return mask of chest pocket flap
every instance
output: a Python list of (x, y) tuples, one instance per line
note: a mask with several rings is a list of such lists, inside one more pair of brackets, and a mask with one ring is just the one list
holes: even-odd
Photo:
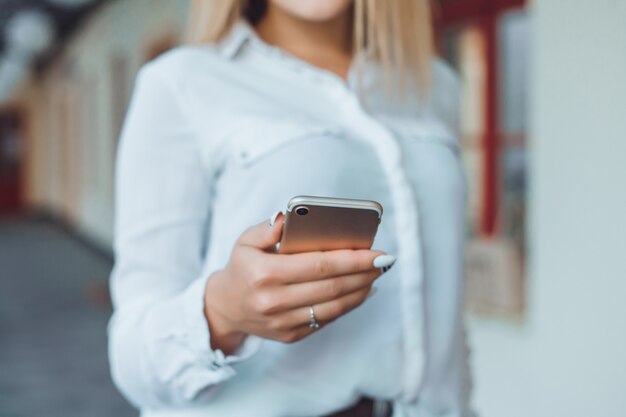
[(232, 130), (229, 140), (232, 159), (240, 166), (247, 166), (281, 148), (297, 141), (315, 136), (334, 135), (340, 136), (341, 128), (333, 125), (298, 119), (284, 119), (264, 117), (248, 117)]

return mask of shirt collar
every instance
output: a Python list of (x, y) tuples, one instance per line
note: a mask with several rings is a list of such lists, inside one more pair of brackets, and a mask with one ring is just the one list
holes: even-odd
[(244, 45), (257, 37), (253, 27), (244, 19), (239, 18), (228, 33), (218, 44), (218, 49), (222, 55), (229, 59), (234, 59), (241, 50)]
[[(279, 48), (266, 44), (258, 35), (254, 28), (245, 18), (241, 17), (235, 22), (230, 30), (223, 39), (217, 43), (217, 51), (227, 59), (234, 60), (240, 53), (246, 45), (251, 45), (260, 51), (272, 56), (284, 56), (282, 52)], [(291, 62), (293, 66), (297, 66), (301, 72), (314, 73), (319, 80), (319, 70), (311, 65), (307, 65), (297, 59), (290, 57), (282, 62)], [(365, 65), (369, 54), (363, 53), (355, 57), (348, 83), (353, 83), (352, 89), (356, 81), (356, 76), (354, 71), (357, 65), (356, 62), (360, 60), (364, 60), (363, 64)]]

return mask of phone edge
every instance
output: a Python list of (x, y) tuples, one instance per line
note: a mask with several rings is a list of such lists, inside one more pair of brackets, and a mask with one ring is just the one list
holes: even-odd
[(326, 206), (338, 208), (368, 209), (374, 211), (378, 214), (378, 219), (382, 218), (383, 208), (381, 204), (372, 200), (348, 199), (328, 197), (306, 196), (302, 195), (300, 196), (296, 196), (290, 199), (287, 206), (287, 211), (291, 212), (296, 206), (303, 205)]

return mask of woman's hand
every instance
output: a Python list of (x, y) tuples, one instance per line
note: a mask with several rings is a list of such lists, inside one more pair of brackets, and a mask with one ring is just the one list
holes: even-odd
[(273, 253), (275, 245), (280, 239), (285, 216), (279, 214), (275, 221), (266, 221), (250, 228), (241, 235), (234, 247), (228, 265), (222, 270), (217, 272), (208, 280), (205, 293), (205, 312), (211, 331), (212, 349), (220, 349), (226, 354), (232, 354), (248, 334), (289, 343), (297, 341), (311, 334), (315, 329), (309, 327), (309, 308), (313, 305), (316, 318), (321, 327), (347, 313), (364, 302), (377, 278), (393, 264), (395, 258), (379, 251), (367, 250), (342, 250), (284, 255)]

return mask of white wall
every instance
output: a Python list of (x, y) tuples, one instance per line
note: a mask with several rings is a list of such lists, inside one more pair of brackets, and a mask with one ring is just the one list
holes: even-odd
[(472, 320), (477, 391), (475, 404), (484, 417), (587, 417), (591, 416), (626, 417), (626, 0), (535, 0), (533, 7), (533, 36), (531, 120), (531, 178), (529, 247), (531, 254), (528, 321), (524, 326)]

